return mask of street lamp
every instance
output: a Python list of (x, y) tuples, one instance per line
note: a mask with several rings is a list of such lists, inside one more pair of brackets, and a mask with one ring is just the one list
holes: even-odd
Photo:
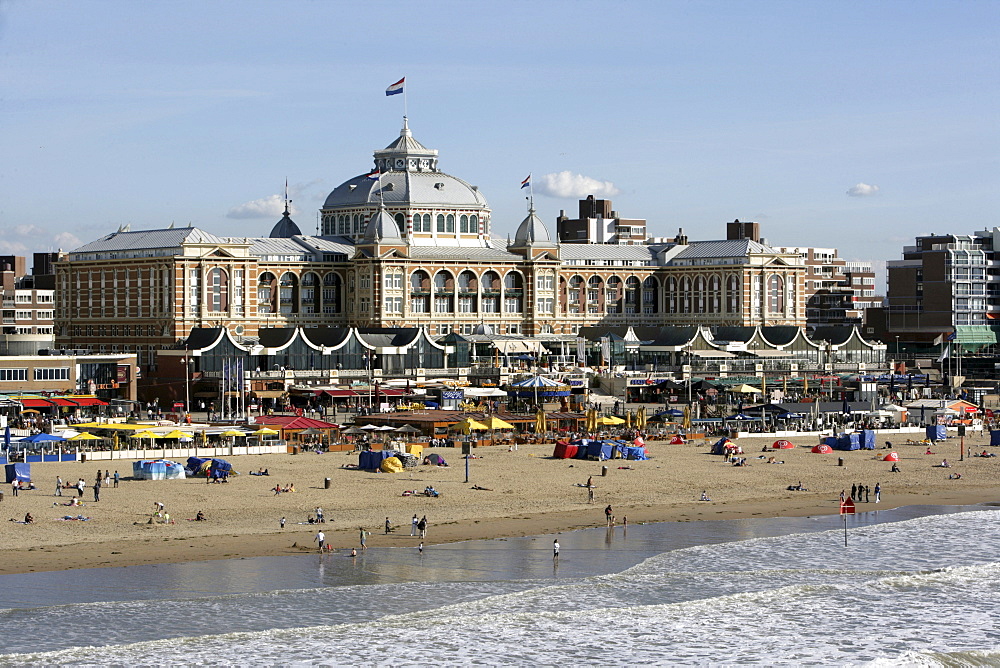
[(190, 361), (188, 357), (188, 351), (185, 347), (185, 354), (181, 361), (184, 369), (184, 376), (185, 402), (184, 406), (186, 416), (190, 414), (190, 378), (189, 365)]

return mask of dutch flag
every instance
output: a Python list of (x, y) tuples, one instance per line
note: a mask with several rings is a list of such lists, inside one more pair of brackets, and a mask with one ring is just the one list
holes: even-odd
[(378, 180), (380, 177), (380, 169), (376, 169), (369, 173), (366, 178), (372, 180)]
[(521, 188), (522, 189), (530, 186), (531, 175), (529, 174), (521, 183), (520, 189)]
[(388, 96), (403, 93), (404, 87), (405, 77), (395, 83), (389, 86), (386, 90), (385, 94)]

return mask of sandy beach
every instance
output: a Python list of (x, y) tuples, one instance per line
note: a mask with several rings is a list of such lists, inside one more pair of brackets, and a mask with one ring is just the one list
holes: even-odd
[[(891, 439), (900, 457), (900, 473), (891, 473), (885, 450), (813, 454), (814, 436), (795, 441), (797, 448), (766, 453), (785, 463), (768, 464), (757, 456), (775, 438), (740, 438), (749, 466), (736, 467), (709, 453), (711, 441), (701, 440), (678, 446), (656, 441), (648, 446), (652, 460), (635, 462), (551, 459), (552, 445), (523, 445), (513, 453), (502, 447), (478, 448), (465, 484), (465, 463), (458, 449), (435, 449), (449, 461), (450, 467), (424, 466), (394, 475), (342, 468), (359, 460), (354, 453), (248, 456), (228, 458), (240, 474), (226, 484), (207, 484), (203, 478), (160, 481), (131, 481), (131, 460), (110, 463), (124, 476), (119, 488), (104, 487), (96, 504), (90, 486), (105, 462), (33, 464), (32, 474), (38, 489), (12, 496), (8, 485), (0, 509), (5, 520), (4, 553), (0, 574), (291, 554), (315, 550), (316, 527), (305, 522), (318, 505), (328, 521), (320, 526), (335, 549), (358, 547), (359, 526), (371, 532), (368, 546), (415, 548), (420, 539), (410, 537), (410, 517), (426, 515), (429, 525), (425, 544), (495, 537), (543, 534), (604, 525), (604, 507), (611, 504), (618, 522), (692, 521), (837, 513), (840, 491), (857, 484), (882, 487), (882, 503), (858, 503), (859, 512), (917, 504), (961, 505), (1000, 502), (1000, 458), (960, 457), (957, 437), (931, 447), (935, 454), (925, 454), (928, 445), (906, 444), (907, 437), (878, 436), (878, 444)], [(71, 498), (69, 489), (62, 498), (53, 496), (57, 475), (70, 482), (82, 476), (88, 485), (81, 508), (60, 506)], [(155, 502), (162, 502), (175, 523), (149, 523)], [(405, 490), (422, 490), (429, 484), (441, 492), (441, 497), (401, 496)], [(965, 438), (973, 453), (982, 452), (986, 436)], [(274, 495), (274, 485), (294, 483), (296, 493)], [(588, 504), (587, 476), (594, 478), (595, 501)], [(62, 521), (62, 516), (83, 514), (89, 521)], [(398, 530), (383, 535), (386, 516)], [(19, 523), (29, 511), (36, 520), (31, 526)], [(269, 469), (269, 477), (246, 475), (261, 468)], [(207, 522), (192, 521), (198, 511), (206, 513)], [(801, 483), (807, 491), (789, 491), (787, 486)], [(936, 467), (946, 457), (952, 468)], [(712, 501), (698, 501), (704, 489)], [(285, 529), (279, 528), (280, 517), (288, 518)]]

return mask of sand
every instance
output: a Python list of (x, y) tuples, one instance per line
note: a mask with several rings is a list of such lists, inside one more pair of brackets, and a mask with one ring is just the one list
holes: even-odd
[[(465, 483), (465, 463), (457, 449), (439, 448), (451, 467), (424, 466), (398, 474), (371, 473), (341, 467), (358, 462), (356, 453), (244, 456), (228, 458), (240, 474), (226, 484), (207, 484), (203, 478), (161, 481), (123, 480), (119, 488), (104, 487), (97, 504), (88, 486), (81, 509), (54, 505), (71, 497), (53, 497), (56, 475), (72, 482), (82, 476), (89, 485), (106, 462), (33, 464), (31, 472), (39, 489), (13, 497), (6, 487), (0, 517), (21, 520), (28, 511), (36, 518), (33, 525), (5, 522), (2, 574), (302, 553), (315, 549), (316, 526), (302, 523), (320, 505), (328, 522), (320, 526), (335, 549), (357, 547), (359, 526), (372, 532), (368, 546), (415, 548), (420, 539), (410, 537), (410, 517), (427, 515), (429, 526), (425, 544), (494, 537), (543, 534), (604, 525), (604, 507), (610, 503), (619, 522), (689, 521), (838, 513), (840, 492), (855, 483), (882, 487), (882, 504), (858, 503), (859, 512), (917, 504), (962, 505), (1000, 501), (1000, 458), (959, 457), (958, 438), (934, 446), (935, 455), (924, 455), (927, 445), (905, 445), (906, 437), (879, 437), (878, 443), (894, 439), (902, 473), (890, 473), (884, 450), (813, 454), (814, 436), (796, 442), (797, 448), (767, 453), (786, 463), (770, 464), (756, 458), (773, 438), (739, 438), (751, 466), (734, 467), (709, 453), (710, 440), (682, 444), (650, 443), (651, 460), (641, 462), (562, 460), (551, 459), (552, 445), (523, 445), (513, 453), (503, 447), (479, 448), (470, 464), (470, 483)], [(155, 501), (164, 503), (175, 524), (149, 523)], [(421, 490), (429, 484), (442, 492), (439, 498), (400, 496), (404, 490)], [(131, 460), (110, 463), (110, 468), (130, 477)], [(295, 483), (296, 493), (273, 495), (273, 486)], [(589, 504), (584, 482), (593, 475), (596, 501)], [(973, 452), (983, 451), (983, 436), (966, 438)], [(59, 521), (60, 516), (83, 514), (90, 521)], [(270, 470), (269, 478), (246, 475), (262, 467)], [(398, 531), (383, 536), (387, 515)], [(207, 522), (188, 521), (200, 510), (207, 514)], [(809, 491), (788, 491), (787, 486), (800, 483)], [(935, 468), (947, 456), (951, 469)], [(961, 473), (961, 480), (948, 480), (949, 473)], [(712, 501), (698, 501), (704, 489)], [(285, 529), (278, 527), (281, 516), (288, 518)], [(331, 489), (324, 489), (325, 477), (331, 478)], [(473, 484), (493, 490), (472, 490)]]

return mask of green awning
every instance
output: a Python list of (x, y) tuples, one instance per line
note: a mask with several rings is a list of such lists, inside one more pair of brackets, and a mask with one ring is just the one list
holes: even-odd
[(980, 325), (960, 325), (955, 327), (955, 336), (954, 343), (961, 344), (994, 345), (998, 343), (998, 331), (988, 326)]

